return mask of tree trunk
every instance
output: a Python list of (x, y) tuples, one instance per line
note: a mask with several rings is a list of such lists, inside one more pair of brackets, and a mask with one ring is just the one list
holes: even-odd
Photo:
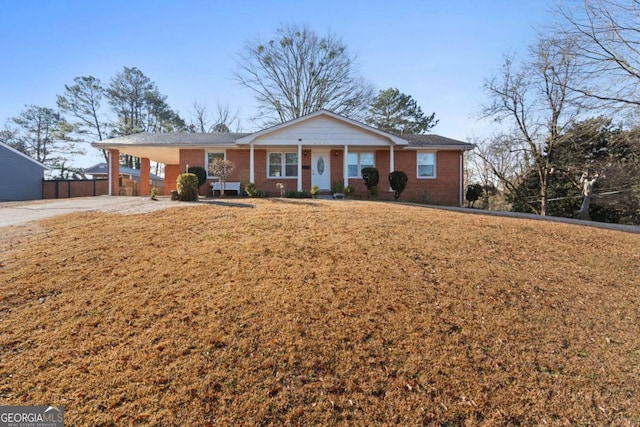
[(540, 216), (546, 216), (547, 214), (548, 197), (547, 192), (546, 183), (543, 183), (540, 196), (540, 213), (539, 211)]
[(588, 195), (584, 195), (582, 203), (579, 211), (577, 216), (579, 218), (577, 219), (589, 221), (591, 220), (589, 213), (589, 208), (591, 195), (590, 194)]
[(578, 219), (585, 220), (591, 220), (589, 213), (590, 197), (591, 199), (594, 184), (600, 175), (596, 174), (593, 179), (589, 180), (587, 171), (581, 177), (580, 182), (582, 185), (583, 200), (580, 209), (578, 213)]

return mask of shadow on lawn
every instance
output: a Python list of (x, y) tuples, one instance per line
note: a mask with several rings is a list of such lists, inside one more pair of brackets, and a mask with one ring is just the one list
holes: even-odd
[(316, 202), (306, 201), (299, 199), (290, 198), (292, 199), (286, 198), (269, 198), (268, 200), (275, 203), (283, 203), (296, 204), (300, 204), (314, 206), (318, 206), (320, 205)]
[(249, 208), (255, 208), (256, 206), (252, 204), (226, 201), (220, 200), (207, 199), (205, 200), (199, 200), (198, 203), (213, 205), (225, 206), (226, 207)]

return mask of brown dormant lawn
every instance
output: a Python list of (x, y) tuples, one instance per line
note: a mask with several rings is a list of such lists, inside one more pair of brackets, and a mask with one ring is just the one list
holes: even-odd
[(272, 200), (231, 200), (237, 206), (178, 204), (176, 208), (139, 215), (80, 213), (48, 219), (9, 235), (0, 244), (0, 405), (63, 405), (68, 426), (343, 425), (446, 425), (450, 426), (541, 425), (640, 425), (640, 235), (557, 223), (462, 214), (409, 206), (359, 201)]

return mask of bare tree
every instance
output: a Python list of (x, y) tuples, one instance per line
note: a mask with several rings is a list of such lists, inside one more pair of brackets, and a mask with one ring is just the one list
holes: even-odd
[(26, 147), (24, 147), (23, 143), (18, 136), (18, 131), (12, 128), (7, 124), (4, 129), (0, 130), (0, 142), (10, 146), (19, 151), (25, 154), (26, 150)]
[(58, 111), (50, 108), (30, 105), (17, 116), (10, 119), (18, 126), (12, 138), (17, 145), (13, 146), (36, 160), (60, 172), (61, 178), (68, 169), (65, 164), (76, 155), (84, 154), (84, 150), (76, 146), (74, 139), (69, 136), (73, 127), (63, 119)]
[[(576, 113), (569, 95), (568, 83), (575, 77), (576, 65), (570, 50), (571, 44), (543, 38), (530, 50), (530, 59), (518, 67), (511, 56), (506, 58), (500, 74), (484, 84), (492, 102), (483, 108), (485, 116), (508, 124), (511, 129), (510, 138), (511, 150), (520, 151), (538, 177), (540, 193), (536, 201), (522, 200), (535, 212), (541, 215), (547, 215), (548, 184), (549, 174), (553, 166), (549, 159), (549, 154), (553, 151), (564, 126), (572, 121)], [(515, 191), (508, 180), (500, 179), (508, 190)], [(518, 198), (517, 192), (511, 195)]]
[(368, 107), (373, 95), (373, 88), (358, 74), (354, 56), (350, 55), (342, 40), (330, 33), (322, 37), (306, 26), (286, 25), (277, 29), (275, 38), (266, 42), (256, 39), (247, 42), (236, 63), (237, 69), (233, 75), (234, 79), (253, 92), (258, 103), (259, 118), (267, 124), (281, 123), (323, 109), (327, 109), (350, 118), (360, 118)]
[(212, 119), (210, 114), (206, 103), (201, 103), (194, 99), (192, 106), (193, 111), (191, 112), (192, 120), (190, 125), (193, 132), (200, 133), (206, 133), (211, 132), (212, 127), (211, 123)]
[(583, 78), (580, 85), (570, 84), (571, 89), (598, 101), (607, 103), (614, 106), (640, 106), (640, 98), (638, 90), (640, 86), (640, 0), (583, 0), (578, 7), (573, 3), (564, 3), (556, 9), (560, 18), (560, 33), (566, 38), (577, 41), (575, 52)]
[(218, 133), (231, 132), (231, 128), (234, 127), (236, 132), (239, 132), (241, 127), (239, 119), (239, 110), (232, 112), (228, 104), (223, 105), (217, 102), (215, 112), (210, 112), (207, 104), (194, 101), (192, 106), (193, 110), (192, 115), (193, 119), (191, 125), (192, 131), (202, 133)]
[(224, 197), (225, 188), (225, 184), (235, 169), (235, 163), (229, 160), (219, 159), (215, 159), (210, 165), (208, 170), (209, 174), (218, 178), (220, 186), (220, 197)]
[(216, 114), (214, 120), (213, 132), (231, 132), (231, 128), (235, 123), (236, 128), (236, 132), (239, 131), (240, 126), (239, 119), (239, 109), (232, 113), (230, 106), (227, 104), (223, 105), (217, 102), (216, 109)]
[(489, 200), (492, 191), (501, 193), (505, 192), (516, 193), (520, 191), (518, 184), (523, 176), (528, 170), (530, 166), (526, 153), (513, 145), (513, 137), (509, 134), (498, 133), (482, 141), (477, 140), (473, 143), (477, 146), (469, 155), (467, 163), (473, 178), (482, 185), (483, 189), (482, 203), (484, 208), (489, 208)]

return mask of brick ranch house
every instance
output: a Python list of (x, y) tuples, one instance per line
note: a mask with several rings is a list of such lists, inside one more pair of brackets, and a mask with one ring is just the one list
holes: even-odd
[[(141, 158), (141, 183), (140, 194), (149, 194), (150, 160), (165, 164), (164, 190), (166, 194), (175, 189), (178, 175), (186, 171), (189, 166), (201, 166), (207, 169), (210, 162), (217, 158), (222, 158), (235, 162), (236, 168), (228, 182), (241, 182), (242, 189), (251, 182), (270, 195), (279, 195), (277, 183), (284, 183), (287, 190), (308, 191), (316, 183), (323, 192), (329, 193), (333, 182), (340, 181), (355, 188), (354, 196), (366, 198), (366, 188), (359, 172), (365, 166), (375, 166), (380, 172), (380, 199), (392, 199), (392, 193), (388, 187), (388, 174), (392, 171), (404, 171), (410, 178), (401, 199), (409, 201), (426, 201), (435, 204), (460, 206), (463, 202), (463, 153), (474, 148), (471, 144), (432, 134), (422, 135), (398, 135), (387, 133), (328, 111), (320, 110), (305, 116), (253, 133), (141, 133), (105, 140), (91, 145), (109, 151), (109, 164), (110, 194), (119, 195), (118, 171), (118, 160), (120, 152)], [(210, 176), (200, 194), (211, 194), (211, 183), (216, 180)]]

